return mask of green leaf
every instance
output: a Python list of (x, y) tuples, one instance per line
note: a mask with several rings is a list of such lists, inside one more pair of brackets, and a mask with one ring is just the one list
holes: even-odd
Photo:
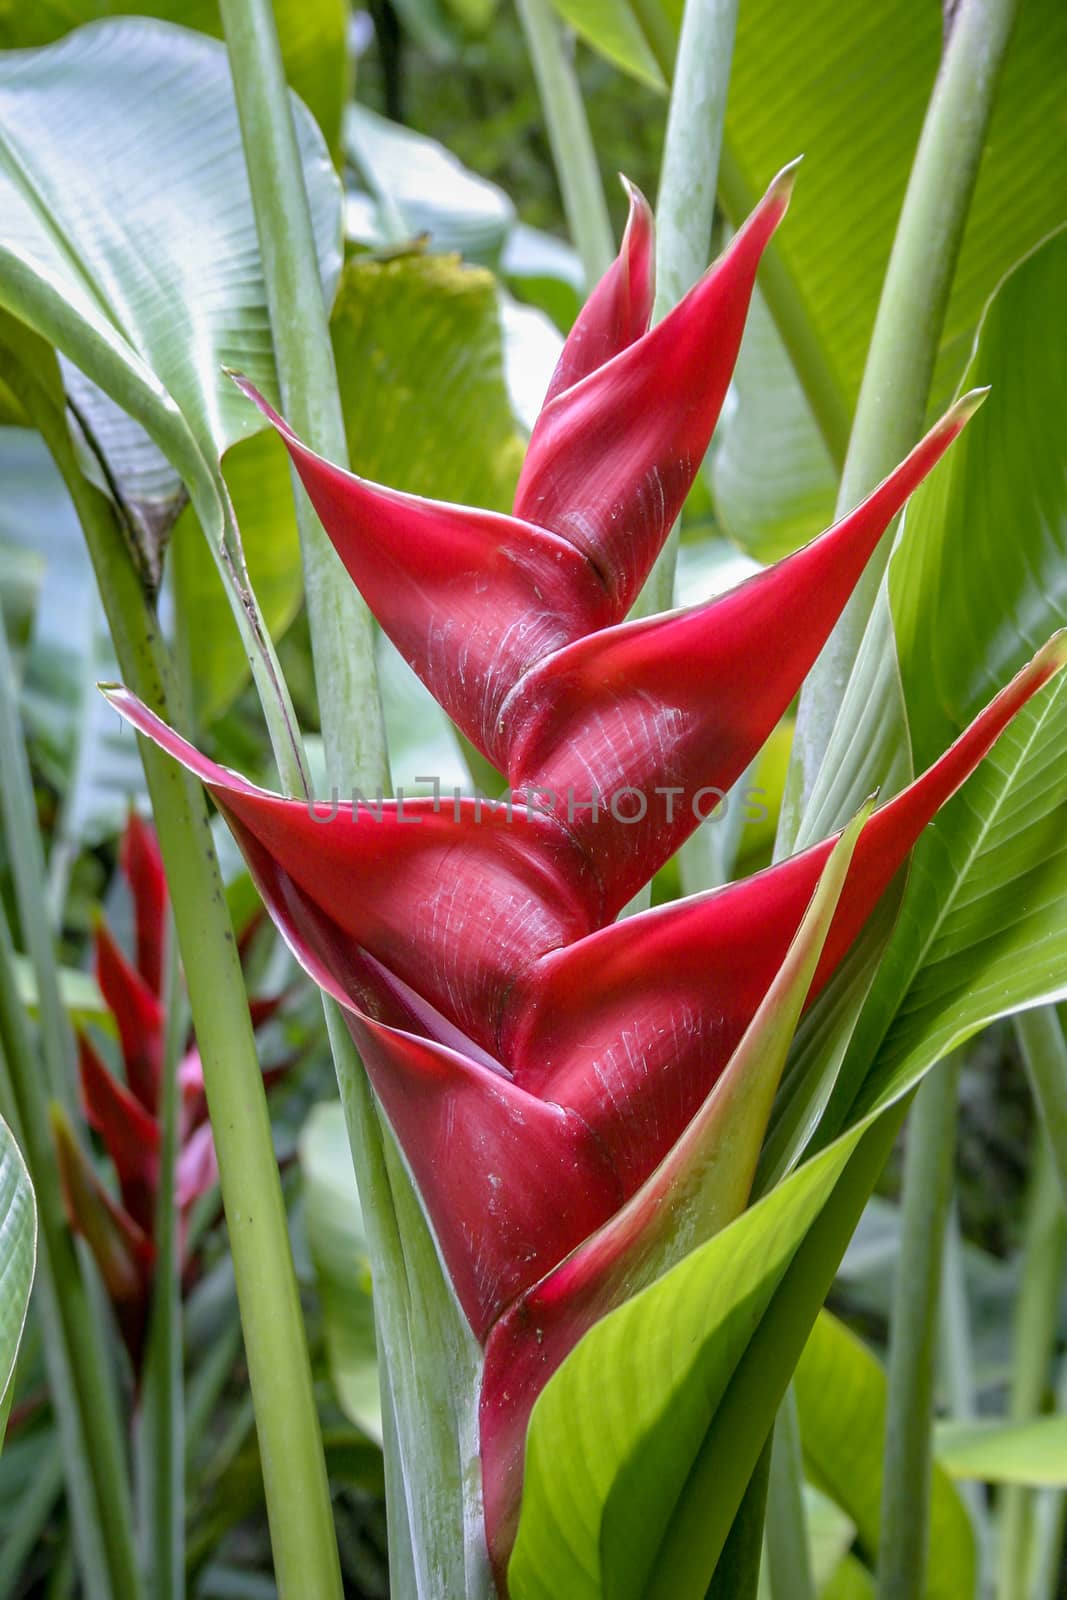
[[(62, 967), (58, 974), (63, 1005), (73, 1024), (80, 1026), (90, 1023), (108, 1033), (117, 1033), (114, 1017), (105, 1001), (94, 976), (88, 972)], [(16, 955), (14, 968), (19, 997), (31, 1016), (36, 1014), (39, 1008), (39, 1000), (34, 969), (28, 957)]]
[[(274, 0), (273, 4), (288, 81), (315, 116), (332, 149), (338, 143), (342, 110), (347, 97), (349, 73), (347, 46), (348, 9), (346, 0)], [(9, 0), (0, 7), (0, 49), (41, 46), (52, 42), (84, 23), (135, 11), (222, 38), (218, 0), (137, 0), (136, 6), (129, 0), (33, 0), (32, 6)]]
[(344, 149), (366, 186), (349, 198), (348, 230), (363, 242), (377, 245), (402, 243), (425, 233), (429, 249), (436, 253), (457, 253), (474, 262), (495, 266), (515, 218), (515, 207), (502, 189), (465, 168), (450, 151), (438, 142), (391, 121), (360, 105), (349, 106), (344, 123)]
[[(528, 1435), (523, 1509), (508, 1584), (515, 1600), (602, 1600), (638, 1600), (658, 1563), (674, 1509), (735, 1368), (807, 1230), (831, 1192), (860, 1136), (855, 1130), (786, 1179), (766, 1197), (635, 1298), (595, 1325), (561, 1367), (535, 1404)], [(704, 1595), (709, 1575), (694, 1569), (685, 1595)]]
[(381, 1443), (382, 1425), (368, 1251), (343, 1113), (339, 1101), (317, 1105), (305, 1124), (299, 1143), (299, 1161), (303, 1181), (306, 1233), (318, 1285), (331, 1378), (340, 1407), (367, 1435)]
[(513, 420), (505, 378), (495, 280), (487, 270), (463, 266), (453, 258), (408, 256), (384, 263), (358, 257), (347, 264), (331, 322), (352, 468), (369, 478), (409, 492), (501, 510), (509, 510), (525, 446)]
[[(56, 346), (92, 383), (66, 377), (85, 427), (106, 446), (109, 475), (127, 511), (147, 578), (157, 577), (163, 539), (180, 504), (179, 477), (192, 499), (256, 669), (278, 749), (288, 744), (288, 708), (276, 681), (272, 646), (246, 596), (239, 532), (219, 461), (225, 450), (260, 427), (260, 420), (225, 376), (224, 365), (239, 366), (270, 394), (276, 389), (264, 284), (226, 50), (212, 39), (158, 21), (128, 18), (87, 25), (45, 49), (0, 55), (0, 305)], [(340, 264), (340, 189), (325, 146), (308, 112), (297, 104), (296, 122), (325, 292), (330, 295)]]
[(991, 1421), (978, 1423), (950, 1422), (939, 1424), (935, 1433), (935, 1450), (940, 1467), (953, 1478), (996, 1484), (1014, 1484), (1037, 1487), (1067, 1488), (1067, 1416), (1052, 1415), (1021, 1423)]
[(0, 1443), (6, 1423), (13, 1372), (28, 1309), (36, 1255), (36, 1207), (28, 1172), (7, 1124), (0, 1120)]
[[(1046, 242), (1010, 275), (990, 305), (965, 382), (992, 384), (991, 396), (954, 448), (912, 501), (888, 577), (902, 688), (918, 768), (928, 763), (1031, 652), (1067, 619), (1067, 418), (1061, 404), (1062, 374), (1048, 330), (1060, 325), (1067, 309), (1067, 230)], [(948, 1050), (997, 1016), (1065, 993), (1067, 930), (1062, 910), (1067, 889), (1067, 687), (1059, 677), (1027, 707), (915, 850), (900, 918), (845, 1064), (842, 1094), (849, 1093), (880, 1045), (877, 1067), (863, 1087), (863, 1105), (897, 1093)]]
[(627, 0), (553, 0), (556, 9), (567, 23), (602, 55), (635, 78), (656, 88), (664, 88), (664, 75), (635, 10)]
[[(803, 151), (805, 164), (788, 222), (775, 241), (776, 254), (799, 301), (799, 315), (824, 360), (838, 403), (848, 417), (855, 402), (883, 275), (923, 116), (937, 69), (941, 48), (942, 8), (891, 0), (846, 7), (824, 0), (784, 13), (776, 0), (753, 0), (740, 8), (726, 122), (728, 152), (723, 193), (733, 222), (785, 161)], [(959, 378), (982, 306), (1004, 272), (1067, 214), (1063, 191), (1049, 176), (1067, 162), (1067, 125), (1061, 111), (1067, 92), (1067, 13), (1057, 0), (1033, 0), (1021, 8), (1004, 70), (948, 311), (930, 407), (939, 409)]]
[[(828, 1312), (820, 1314), (794, 1376), (805, 1462), (813, 1481), (851, 1518), (868, 1561), (873, 1565), (877, 1555), (881, 1504), (887, 1385), (883, 1367), (857, 1337)], [(965, 1506), (943, 1470), (935, 1465), (931, 1487), (930, 1551), (924, 1592), (927, 1600), (960, 1600), (974, 1592), (976, 1577), (975, 1543)]]

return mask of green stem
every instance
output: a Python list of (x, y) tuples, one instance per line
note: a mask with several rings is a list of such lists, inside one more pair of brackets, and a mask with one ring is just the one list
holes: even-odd
[[(838, 515), (852, 509), (914, 445), (923, 430), (930, 388), (953, 279), (977, 176), (1000, 70), (1018, 7), (1018, 0), (959, 0), (913, 163), (877, 311), (838, 497)], [(784, 825), (794, 837), (826, 749), (890, 553), (891, 541), (886, 538), (872, 559), (801, 693)]]
[(615, 251), (614, 238), (593, 142), (575, 70), (564, 46), (563, 29), (547, 0), (516, 0), (517, 10), (535, 76), (568, 225), (583, 266), (587, 288), (591, 289), (611, 264)]
[(924, 1591), (928, 1552), (934, 1379), (936, 1366), (937, 1318), (946, 1225), (952, 1187), (960, 1061), (954, 1054), (933, 1068), (918, 1088), (909, 1124), (903, 1183), (902, 1233), (891, 1316), (887, 1401), (886, 1443), (878, 1558), (878, 1600), (919, 1600)]
[(176, 1176), (180, 1111), (178, 1071), (185, 1034), (186, 1016), (180, 988), (180, 967), (172, 928), (168, 928), (165, 1043), (160, 1105), (162, 1131), (156, 1205), (153, 1295), (147, 1334), (141, 1403), (136, 1421), (138, 1467), (145, 1556), (153, 1600), (179, 1600), (184, 1593), (185, 1460), (182, 1340), (181, 1261), (176, 1198)]
[[(686, 0), (675, 61), (656, 209), (656, 264), (657, 284), (654, 317), (657, 321), (667, 314), (699, 279), (709, 262), (723, 135), (723, 126), (737, 20), (737, 0)], [(672, 608), (680, 527), (676, 522), (633, 609), (636, 616), (651, 615)]]
[[(390, 1496), (390, 1541), (393, 1572), (416, 1572), (418, 1592), (481, 1595), (487, 1580), (473, 1416), (452, 1417), (448, 1407), (473, 1406), (478, 1384), (468, 1335), (410, 1183), (337, 1006), (327, 1002), (325, 1012), (371, 1249), (383, 1387), (394, 1410), (401, 1472), (391, 1471), (390, 1484), (402, 1484), (405, 1499)], [(312, 240), (276, 33), (269, 0), (224, 0), (223, 12), (266, 275), (277, 364), (290, 420), (317, 450), (342, 465), (347, 457), (325, 307), (313, 265)], [(316, 523), (303, 542), (308, 607), (328, 770), (341, 789), (389, 787), (368, 617), (339, 563), (323, 557), (324, 536)], [(568, 182), (579, 179), (580, 220), (593, 241), (601, 196), (583, 109), (572, 78), (552, 81), (567, 128)], [(367, 648), (352, 649), (356, 628), (365, 630)], [(613, 251), (604, 211), (605, 267)]]
[[(946, 1224), (939, 1319), (939, 1371), (946, 1398), (947, 1414), (955, 1420), (973, 1422), (978, 1415), (973, 1336), (968, 1302), (962, 1238), (957, 1207), (953, 1201)], [(983, 1487), (976, 1482), (960, 1482), (957, 1487), (968, 1508), (978, 1538), (980, 1571), (985, 1566), (988, 1541), (988, 1521)]]
[[(1067, 1218), (1049, 1143), (1040, 1127), (1037, 1132), (1033, 1175), (1029, 1195), (1018, 1295), (1015, 1308), (1009, 1418), (1020, 1423), (1041, 1414), (1050, 1384), (1056, 1340), (1057, 1320), (1067, 1256)], [(1035, 1500), (1034, 1491), (1022, 1485), (1005, 1485), (999, 1492), (997, 1502), (997, 1600), (1028, 1600), (1031, 1590), (1029, 1579)]]
[[(260, 1447), (279, 1595), (293, 1600), (311, 1594), (326, 1600), (341, 1593), (339, 1565), (310, 1366), (265, 1093), (249, 1017), (243, 979), (200, 785), (147, 741), (139, 742), (171, 894), (174, 916), (203, 1068), (230, 1240)], [(160, 638), (159, 626), (138, 584), (109, 502), (81, 476), (63, 417), (32, 383), (21, 397), (52, 453), (80, 517), (123, 678), (145, 702), (174, 722), (173, 666)]]
[(1018, 1013), (1014, 1019), (1014, 1028), (1041, 1124), (1046, 1134), (1063, 1205), (1067, 1209), (1067, 1046), (1058, 1014), (1054, 1006), (1045, 1006)]
[(107, 1353), (63, 1207), (48, 1114), (47, 1094), (38, 1056), (18, 995), (14, 966), (14, 950), (6, 917), (0, 913), (0, 1107), (24, 1154), (37, 1198), (41, 1263), (54, 1299), (83, 1448), (81, 1460), (90, 1467), (98, 1530), (102, 1540), (112, 1596), (133, 1600), (141, 1593), (135, 1551), (126, 1463), (109, 1373)]
[[(262, 257), (283, 406), (293, 428), (314, 448), (341, 467), (348, 466), (347, 444), (325, 302), (317, 267), (313, 230), (271, 0), (220, 0)], [(375, 633), (370, 614), (319, 523), (302, 488), (294, 481), (308, 614), (329, 781), (345, 791), (353, 784), (387, 785), (385, 737), (374, 659)]]
[(815, 1600), (816, 1588), (811, 1566), (811, 1553), (803, 1493), (804, 1475), (798, 1415), (794, 1391), (790, 1387), (778, 1412), (773, 1433), (765, 1537), (770, 1589), (773, 1600)]

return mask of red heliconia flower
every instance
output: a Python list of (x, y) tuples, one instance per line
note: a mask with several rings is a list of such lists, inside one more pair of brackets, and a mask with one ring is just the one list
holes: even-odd
[[(111, 1298), (135, 1371), (139, 1370), (155, 1266), (154, 1234), (159, 1187), (160, 1097), (165, 1025), (162, 985), (168, 898), (162, 859), (153, 828), (132, 811), (122, 841), (119, 861), (132, 893), (136, 958), (130, 962), (103, 921), (95, 929), (96, 972), (101, 991), (117, 1025), (126, 1082), (115, 1076), (85, 1032), (78, 1032), (79, 1079), (85, 1118), (101, 1140), (115, 1168), (121, 1203), (111, 1198), (60, 1108), (53, 1108), (53, 1125), (68, 1218), (90, 1245)], [(219, 1181), (196, 1041), (191, 1038), (178, 1070), (180, 1108), (175, 1183), (182, 1250), (191, 1207)], [(267, 1020), (281, 1002), (281, 995), (252, 1002), (253, 1022)]]
[[(525, 1427), (535, 1395), (592, 1319), (623, 1298), (675, 1198), (706, 1162), (724, 1092), (745, 1069), (754, 1026), (792, 960), (821, 880), (837, 857), (833, 838), (742, 882), (616, 922), (620, 911), (743, 772), (796, 694), (886, 527), (964, 425), (979, 396), (962, 399), (862, 505), (802, 550), (709, 604), (634, 623), (624, 618), (679, 512), (711, 437), (737, 351), (760, 254), (785, 210), (792, 179), (787, 170), (696, 288), (651, 331), (652, 239), (648, 209), (635, 193), (624, 248), (569, 336), (532, 437), (512, 517), (429, 501), (380, 487), (322, 461), (246, 386), (279, 430), (331, 540), (386, 632), (459, 726), (507, 774), (513, 793), (506, 806), (481, 799), (305, 802), (272, 794), (206, 759), (121, 688), (108, 695), (130, 722), (202, 778), (236, 836), (271, 915), (310, 975), (339, 1001), (423, 1198), (457, 1296), (486, 1352), (482, 1400), (482, 1453), (488, 1542), (501, 1583), (517, 1512)], [(1060, 639), (1043, 649), (932, 768), (845, 839), (849, 854), (796, 1007), (810, 1003), (831, 976), (928, 821), (968, 776), (1019, 709), (1065, 661)]]

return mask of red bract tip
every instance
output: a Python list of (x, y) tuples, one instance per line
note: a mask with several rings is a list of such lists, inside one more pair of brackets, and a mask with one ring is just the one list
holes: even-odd
[(163, 1036), (163, 1013), (160, 1001), (137, 970), (129, 962), (102, 921), (95, 929), (96, 973), (102, 994), (117, 1022), (128, 1085), (145, 1110), (154, 1116), (157, 1110), (162, 1064)]
[(86, 1119), (103, 1140), (117, 1173), (126, 1210), (147, 1234), (153, 1232), (154, 1198), (158, 1182), (160, 1132), (158, 1124), (138, 1100), (111, 1073), (87, 1037), (78, 1034), (79, 1075)]
[(734, 367), (761, 254), (787, 209), (792, 180), (783, 174), (774, 184), (723, 253), (682, 301), (649, 332), (554, 398), (542, 410), (532, 434), (514, 502), (514, 515), (561, 534), (590, 559), (623, 616), (630, 608), (679, 513), (708, 447)]
[(647, 331), (652, 313), (655, 289), (655, 241), (652, 211), (638, 187), (623, 179), (629, 199), (629, 216), (618, 257), (594, 289), (568, 335), (546, 394), (544, 406), (636, 341)]
[(162, 859), (154, 829), (133, 809), (129, 816), (121, 847), (121, 866), (130, 886), (134, 904), (138, 971), (150, 990), (158, 997), (162, 994), (163, 959), (166, 930), (167, 888)]

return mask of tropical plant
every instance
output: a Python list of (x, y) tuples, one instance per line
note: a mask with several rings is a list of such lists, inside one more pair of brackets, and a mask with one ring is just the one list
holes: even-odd
[[(344, 99), (342, 1), (223, 0), (181, 20), (110, 16), (110, 6), (4, 26), (0, 80), (0, 396), (7, 421), (39, 432), (76, 514), (115, 660), (105, 699), (136, 731), (155, 831), (133, 814), (118, 856), (132, 896), (131, 958), (93, 903), (111, 850), (74, 800), (96, 748), (82, 683), (101, 656), (96, 635), (58, 675), (34, 640), (41, 597), (23, 557), (1, 572), (0, 745), (5, 774), (0, 882), (0, 1107), (24, 1147), (42, 1221), (37, 1313), (22, 1351), (1, 1502), (0, 1596), (75, 1569), (90, 1596), (252, 1593), (269, 1527), (271, 1584), (290, 1597), (384, 1592), (373, 1509), (385, 1497), (390, 1592), (399, 1596), (976, 1596), (1052, 1595), (1064, 1540), (1062, 1419), (1047, 1409), (1067, 1240), (1067, 1052), (1055, 1003), (1066, 992), (1063, 604), (1067, 472), (1055, 340), (1066, 281), (1062, 203), (1038, 165), (1062, 148), (1063, 12), (1044, 0), (962, 0), (941, 18), (884, 0), (853, 17), (814, 7), (798, 69), (796, 22), (760, 0), (517, 2), (517, 23), (468, 6), (375, 5), (360, 87), (398, 116), (442, 55), (478, 83), (490, 183), (424, 137)], [(994, 1092), (1037, 1120), (1015, 1327), (1001, 1263), (961, 1241), (956, 1112), (977, 1089), (981, 1048), (1023, 1063), (1028, 1089)], [(296, 988), (293, 961), (320, 989), (325, 1027), (301, 1010), (291, 1027), (310, 1068), (269, 1113), (256, 1030)], [(623, 101), (665, 130), (655, 214), (634, 183), (617, 253), (601, 141), (629, 137), (644, 182), (655, 176), (647, 141), (613, 113)], [(556, 182), (573, 248), (523, 224), (522, 159), (498, 129), (514, 72), (538, 148), (537, 221)], [(253, 883), (279, 936), (265, 985), (249, 983), (230, 911)], [(327, 1038), (359, 1195), (346, 1182), (328, 1106), (303, 1123)], [(27, 1291), (27, 1190), (16, 1183), (12, 1254), (16, 1336)], [(871, 1199), (908, 1114), (899, 1207)], [(881, 1217), (896, 1272), (855, 1265)], [(444, 84), (437, 130), (470, 149)], [(981, 1355), (979, 1308), (994, 1298), (997, 1356)], [(219, 1182), (226, 1232), (192, 1205)], [(888, 1325), (886, 1372), (869, 1344)]]

